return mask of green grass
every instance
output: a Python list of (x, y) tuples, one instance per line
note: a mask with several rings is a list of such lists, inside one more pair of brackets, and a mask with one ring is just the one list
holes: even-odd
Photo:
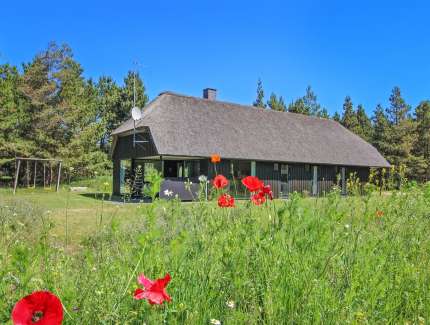
[(104, 218), (104, 222), (110, 222), (116, 218), (126, 221), (130, 219), (136, 219), (138, 206), (134, 204), (124, 204), (121, 202), (110, 202), (110, 194), (101, 192), (93, 188), (89, 188), (87, 192), (70, 192), (66, 188), (62, 188), (58, 194), (55, 190), (45, 190), (42, 188), (30, 189), (19, 189), (14, 197), (10, 189), (0, 189), (0, 204), (12, 206), (30, 205), (42, 210), (44, 217), (49, 217), (49, 219), (54, 225), (49, 234), (61, 240), (65, 240), (66, 230), (66, 220), (68, 229), (68, 242), (73, 248), (89, 235), (94, 234), (99, 227), (100, 215)]
[[(7, 323), (15, 301), (34, 290), (46, 288), (58, 295), (65, 306), (65, 324), (208, 324), (213, 317), (225, 324), (406, 324), (425, 324), (430, 318), (430, 187), (411, 186), (381, 197), (376, 193), (342, 198), (335, 192), (325, 198), (311, 199), (294, 195), (287, 201), (275, 201), (260, 207), (251, 206), (248, 202), (240, 202), (235, 209), (219, 209), (214, 202), (206, 203), (182, 204), (176, 201), (157, 201), (153, 204), (122, 204), (99, 200), (63, 190), (59, 194), (40, 190), (20, 190), (15, 198), (6, 190), (0, 191), (0, 264), (0, 323)], [(167, 289), (173, 302), (158, 307), (132, 298), (137, 274), (143, 273), (152, 279), (163, 276), (168, 271), (173, 278)], [(225, 303), (235, 301), (235, 308), (229, 308)], [(376, 210), (384, 211), (382, 217), (376, 217)], [(66, 240), (66, 209), (68, 235)]]

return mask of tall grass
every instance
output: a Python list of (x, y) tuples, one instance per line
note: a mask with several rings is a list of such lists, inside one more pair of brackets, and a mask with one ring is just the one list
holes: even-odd
[[(65, 324), (208, 324), (213, 317), (225, 324), (399, 324), (428, 322), (430, 315), (430, 186), (405, 186), (400, 190), (384, 196), (372, 192), (362, 196), (341, 197), (336, 190), (324, 198), (304, 198), (295, 194), (285, 201), (274, 201), (257, 208), (244, 200), (233, 209), (220, 209), (212, 202), (207, 203), (183, 204), (175, 200), (140, 205), (138, 222), (125, 223), (115, 218), (81, 243), (81, 247), (72, 253), (65, 251), (63, 243), (50, 236), (51, 223), (47, 214), (37, 208), (20, 202), (10, 203), (0, 202), (0, 323), (8, 322), (14, 302), (32, 291), (46, 288), (58, 295), (65, 306)], [(137, 274), (142, 273), (152, 278), (162, 277), (168, 271), (173, 278), (166, 291), (173, 297), (171, 303), (156, 307), (132, 298)], [(227, 306), (227, 301), (235, 301), (234, 309)]]

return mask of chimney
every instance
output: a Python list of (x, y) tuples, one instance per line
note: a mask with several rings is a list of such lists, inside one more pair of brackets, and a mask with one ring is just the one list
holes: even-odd
[(203, 89), (203, 98), (206, 99), (215, 101), (216, 100), (217, 90), (212, 88), (207, 88)]

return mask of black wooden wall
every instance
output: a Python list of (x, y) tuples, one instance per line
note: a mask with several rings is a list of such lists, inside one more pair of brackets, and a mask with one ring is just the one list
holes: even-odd
[(157, 155), (157, 151), (153, 143), (150, 133), (146, 132), (147, 133), (136, 133), (136, 141), (149, 141), (145, 143), (136, 143), (133, 148), (133, 135), (129, 135), (117, 138), (117, 141), (114, 150), (113, 155), (113, 159), (128, 159), (140, 157), (155, 156)]

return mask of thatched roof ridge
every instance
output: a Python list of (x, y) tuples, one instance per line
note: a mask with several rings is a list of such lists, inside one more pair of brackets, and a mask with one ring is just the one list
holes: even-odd
[[(135, 123), (137, 128), (147, 127), (150, 131), (159, 155), (194, 156), (207, 157), (216, 152), (225, 158), (254, 160), (354, 166), (389, 167), (388, 163), (374, 147), (333, 120), (286, 112), (275, 111), (237, 104), (182, 95), (170, 92), (163, 92), (144, 109), (143, 118)], [(133, 129), (133, 121), (129, 119), (113, 132), (113, 136), (120, 136)]]

